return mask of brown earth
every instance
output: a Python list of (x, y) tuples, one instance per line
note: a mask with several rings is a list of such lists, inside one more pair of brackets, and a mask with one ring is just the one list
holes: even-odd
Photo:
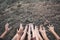
[[(19, 28), (19, 24), (22, 23), (24, 24), (22, 25), (26, 25), (27, 23), (31, 23), (31, 22), (35, 24), (35, 25), (39, 25), (44, 23), (46, 21), (44, 20), (49, 20), (51, 25), (52, 23), (55, 27), (55, 30), (58, 34), (60, 37), (60, 4), (58, 4), (50, 2), (45, 2), (31, 3), (22, 3), (24, 2), (17, 3), (17, 2), (13, 4), (8, 6), (3, 10), (5, 11), (2, 11), (1, 15), (0, 13), (0, 35), (4, 30), (4, 25), (8, 22), (10, 25), (10, 27), (13, 27), (11, 31), (6, 35), (5, 39), (7, 40), (11, 40), (12, 38), (15, 34), (16, 33), (16, 29)], [(55, 40), (55, 37), (49, 32), (47, 32), (47, 34), (50, 40)]]

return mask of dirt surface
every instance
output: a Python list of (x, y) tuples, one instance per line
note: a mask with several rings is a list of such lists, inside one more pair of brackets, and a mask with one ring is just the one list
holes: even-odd
[[(60, 37), (60, 4), (59, 3), (57, 4), (58, 3), (46, 2), (40, 2), (32, 3), (28, 3), (18, 2), (20, 3), (16, 2), (12, 4), (7, 6), (3, 11), (0, 11), (0, 35), (4, 30), (4, 26), (7, 22), (11, 25), (9, 26), (12, 27), (12, 30), (6, 35), (5, 40), (11, 40), (14, 35), (15, 35), (17, 27), (18, 28), (19, 28), (19, 24), (22, 23), (24, 24), (22, 25), (26, 25), (27, 23), (31, 23), (31, 22), (35, 24), (33, 25), (37, 25), (44, 24), (45, 20), (49, 20), (50, 24), (53, 24), (55, 26), (55, 30)], [(55, 40), (55, 38), (51, 33), (47, 31), (47, 36), (48, 36), (50, 40)], [(46, 29), (47, 29), (47, 28), (46, 27)]]

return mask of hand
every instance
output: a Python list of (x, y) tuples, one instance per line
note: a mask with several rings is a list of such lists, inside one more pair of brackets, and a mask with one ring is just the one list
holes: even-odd
[(35, 29), (38, 33), (38, 26), (35, 26)]
[(19, 31), (17, 28), (17, 32), (18, 36), (17, 35), (17, 40), (20, 40), (23, 33), (23, 28), (21, 23), (20, 26)]
[(54, 26), (53, 25), (49, 25), (48, 27), (50, 32), (55, 36), (57, 40), (60, 40), (60, 38), (58, 34), (54, 31)]
[(43, 33), (46, 33), (46, 31), (43, 25), (40, 25), (40, 30), (39, 31)]
[(28, 27), (28, 25), (26, 25), (24, 31), (23, 35), (22, 35), (20, 40), (24, 40), (25, 39)]
[(26, 25), (24, 31), (26, 34), (28, 27), (28, 25)]
[(38, 37), (39, 40), (43, 40), (43, 39), (39, 33), (38, 28), (37, 27), (39, 26), (35, 26), (36, 38)]
[(51, 31), (54, 31), (54, 26), (53, 25), (49, 25), (48, 27), (49, 29), (47, 30)]
[(45, 28), (44, 29), (43, 25), (40, 25), (40, 31), (44, 39), (45, 40), (49, 40), (47, 36)]
[(35, 30), (38, 34), (39, 33), (38, 28), (38, 26), (35, 26)]
[(16, 34), (13, 38), (12, 40), (16, 40), (21, 38), (21, 33), (20, 35), (21, 31), (21, 29), (23, 33), (23, 28), (21, 23), (20, 26), (19, 31), (17, 28), (17, 33)]
[(31, 33), (30, 24), (29, 27), (27, 34), (28, 34), (28, 40), (31, 40)]
[(5, 31), (7, 32), (13, 27), (8, 28), (9, 24), (7, 23), (5, 26)]
[(30, 23), (29, 26), (31, 29), (31, 31), (34, 31), (33, 24), (34, 23)]
[(4, 38), (7, 33), (12, 27), (8, 28), (9, 24), (7, 23), (5, 26), (5, 30), (0, 37), (0, 38)]
[(22, 35), (23, 31), (23, 28), (21, 23), (20, 26), (19, 31), (17, 28), (17, 33), (18, 35)]
[(29, 25), (31, 29), (32, 33), (32, 36), (33, 38), (36, 37), (36, 33), (34, 27), (32, 23), (29, 24)]

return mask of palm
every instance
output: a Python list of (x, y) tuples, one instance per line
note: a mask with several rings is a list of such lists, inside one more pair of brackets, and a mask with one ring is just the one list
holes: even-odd
[(8, 22), (5, 26), (5, 31), (8, 31), (12, 28), (8, 28), (9, 26)]
[(46, 32), (45, 28), (42, 26), (40, 26), (40, 32)]
[(50, 31), (54, 30), (54, 27), (55, 26), (51, 25), (47, 28), (49, 28), (49, 32)]

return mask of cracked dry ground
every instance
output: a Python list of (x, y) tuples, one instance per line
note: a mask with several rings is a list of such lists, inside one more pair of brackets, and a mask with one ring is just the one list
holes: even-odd
[[(19, 28), (19, 24), (22, 23), (25, 25), (26, 24), (30, 22), (35, 23), (33, 24), (38, 25), (44, 22), (45, 22), (46, 19), (48, 19), (52, 25), (53, 24), (55, 26), (55, 30), (58, 34), (59, 36), (60, 34), (60, 5), (58, 4), (48, 3), (40, 2), (38, 3), (32, 3), (22, 4), (18, 4), (17, 6), (17, 3), (12, 5), (11, 5), (5, 9), (6, 10), (2, 12), (5, 14), (1, 15), (0, 16), (0, 35), (4, 30), (4, 25), (8, 22), (10, 25), (10, 27), (13, 27), (11, 31), (6, 35), (5, 39), (7, 40), (11, 40), (14, 35), (15, 35), (17, 27), (18, 28)], [(47, 32), (47, 36), (48, 36), (50, 40), (55, 40), (54, 36), (49, 32)]]

